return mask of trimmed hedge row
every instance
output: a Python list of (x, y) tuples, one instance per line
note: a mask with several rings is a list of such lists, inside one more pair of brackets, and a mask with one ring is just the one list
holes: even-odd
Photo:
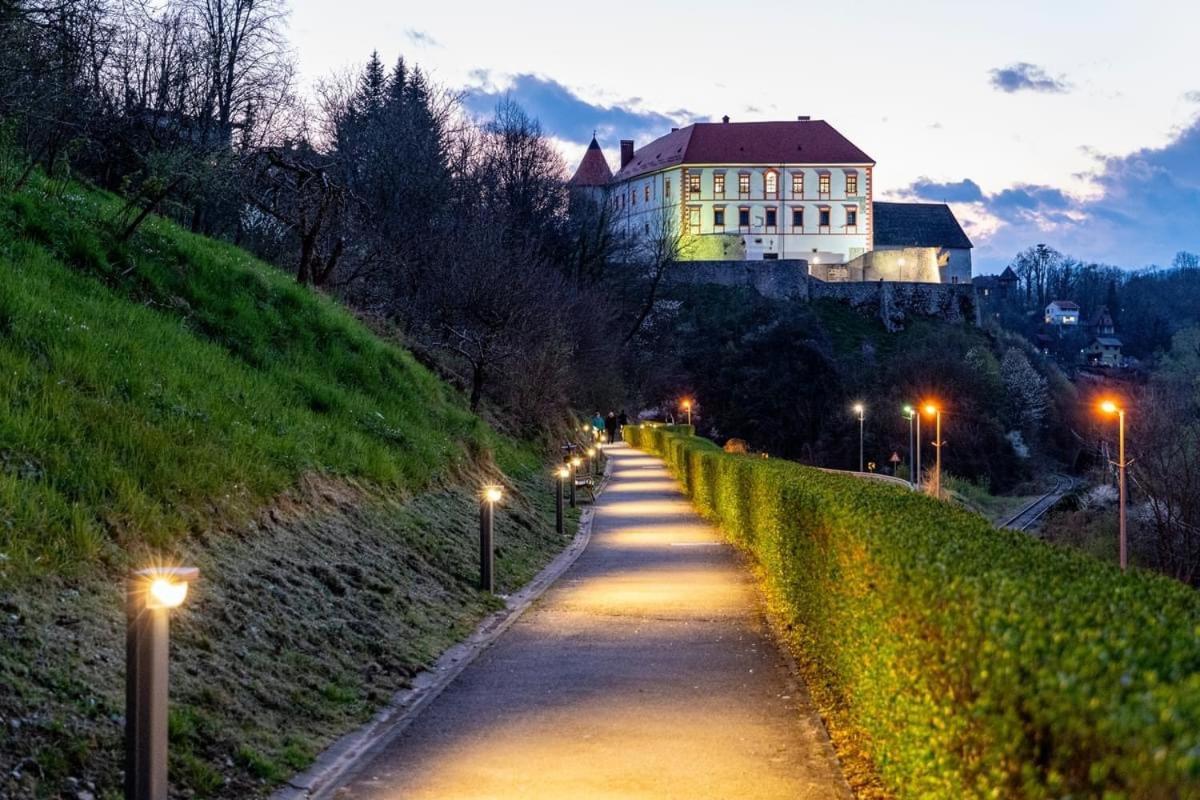
[(1200, 598), (1191, 588), (1140, 570), (1123, 575), (1113, 567), (1010, 531), (996, 529), (981, 517), (898, 487), (823, 472), (785, 461), (726, 454), (712, 443), (663, 427), (627, 426), (624, 437), (632, 445), (664, 457), (700, 510), (756, 556), (764, 571), (773, 604), (797, 632), (798, 643), (835, 696), (853, 729), (863, 734), (882, 779), (903, 798), (1200, 798)]

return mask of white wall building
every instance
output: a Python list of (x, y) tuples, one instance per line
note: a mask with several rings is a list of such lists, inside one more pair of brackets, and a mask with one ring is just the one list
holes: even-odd
[(603, 185), (618, 229), (645, 240), (682, 233), (682, 260), (804, 259), (812, 276), (827, 280), (871, 280), (879, 276), (891, 280), (941, 282), (970, 281), (970, 242), (943, 205), (958, 235), (949, 243), (926, 242), (929, 236), (898, 238), (892, 249), (905, 249), (905, 254), (864, 259), (876, 247), (872, 176), (875, 161), (826, 122), (801, 116), (794, 121), (731, 123), (726, 116), (721, 123), (698, 123), (673, 131), (636, 150), (632, 140), (621, 140), (621, 167), (609, 178), (607, 163), (594, 139), (571, 184), (591, 191)]
[(1070, 326), (1079, 325), (1080, 307), (1072, 301), (1056, 300), (1049, 303), (1045, 309), (1044, 320), (1045, 324), (1060, 326)]

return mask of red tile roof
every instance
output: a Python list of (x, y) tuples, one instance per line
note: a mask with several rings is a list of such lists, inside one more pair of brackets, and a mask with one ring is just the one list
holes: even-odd
[(573, 177), (569, 180), (568, 185), (582, 187), (605, 186), (612, 177), (612, 172), (594, 135)]
[(791, 121), (730, 123), (696, 123), (659, 138), (637, 150), (632, 161), (614, 175), (614, 180), (621, 181), (663, 168), (684, 164), (875, 164), (870, 157), (822, 119)]

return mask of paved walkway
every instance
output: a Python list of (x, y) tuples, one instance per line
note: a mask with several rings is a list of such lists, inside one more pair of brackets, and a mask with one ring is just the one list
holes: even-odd
[(659, 460), (617, 444), (608, 449), (615, 466), (612, 481), (598, 502), (590, 546), (557, 584), (426, 709), (396, 740), (349, 776), (334, 797), (359, 799), (440, 798), (844, 798), (850, 797), (821, 725), (770, 639), (749, 573), (714, 529), (699, 518)]

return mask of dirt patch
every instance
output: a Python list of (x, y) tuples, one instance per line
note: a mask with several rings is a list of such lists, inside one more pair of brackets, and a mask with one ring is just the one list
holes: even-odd
[[(310, 762), (327, 743), (365, 719), (442, 650), (471, 631), (481, 617), (501, 603), (477, 591), (477, 501), (473, 490), (450, 484), (401, 502), (348, 482), (311, 477), (244, 528), (192, 537), (183, 558), (203, 574), (188, 602), (172, 619), (171, 796), (244, 798), (262, 795)], [(0, 595), (0, 797), (119, 798), (123, 725), (124, 624), (121, 576), (113, 572), (72, 581), (48, 580)], [(571, 539), (554, 533), (551, 495), (535, 480), (516, 483), (497, 516), (497, 591), (509, 592), (526, 582)]]

